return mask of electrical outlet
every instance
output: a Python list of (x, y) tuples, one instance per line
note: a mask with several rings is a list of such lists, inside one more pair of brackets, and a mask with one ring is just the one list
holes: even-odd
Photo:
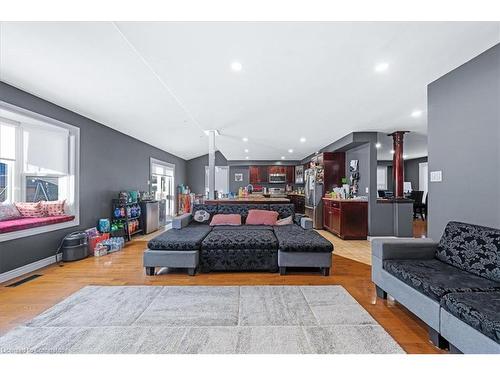
[(367, 186), (365, 189), (365, 193), (369, 193), (369, 189)]

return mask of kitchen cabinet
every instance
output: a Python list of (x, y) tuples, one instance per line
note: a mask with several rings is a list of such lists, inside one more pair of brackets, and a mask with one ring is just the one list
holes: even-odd
[(268, 171), (267, 166), (250, 166), (249, 169), (249, 181), (251, 185), (256, 184), (267, 183), (268, 181)]
[(294, 207), (295, 213), (305, 214), (305, 196), (301, 194), (287, 194), (287, 197), (290, 201), (290, 203), (294, 204)]
[(249, 180), (250, 184), (260, 184), (269, 182), (269, 174), (279, 174), (286, 175), (286, 183), (294, 184), (295, 180), (295, 166), (284, 166), (275, 165), (271, 166), (249, 166)]
[(354, 239), (366, 239), (368, 232), (368, 201), (348, 200), (344, 200), (323, 198), (323, 225), (325, 229), (345, 240)]
[(346, 171), (345, 152), (325, 152), (314, 156), (311, 160), (311, 162), (307, 164), (305, 168), (309, 168), (312, 161), (317, 165), (323, 166), (324, 174), (324, 192), (329, 192), (333, 190), (333, 188), (342, 186), (342, 180), (346, 175)]
[(287, 166), (286, 169), (286, 182), (289, 184), (294, 184), (295, 182), (295, 167), (293, 166)]

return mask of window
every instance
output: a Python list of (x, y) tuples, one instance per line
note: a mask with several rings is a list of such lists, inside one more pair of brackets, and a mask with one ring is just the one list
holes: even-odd
[[(66, 200), (65, 210), (67, 214), (75, 216), (75, 220), (67, 223), (55, 224), (53, 230), (71, 226), (78, 225), (78, 167), (79, 129), (70, 125), (0, 102), (0, 202), (12, 203), (17, 202), (31, 202), (61, 200)], [(45, 229), (31, 232), (29, 228), (21, 231), (24, 236), (51, 230), (45, 227)], [(10, 233), (0, 234), (0, 241), (20, 237)]]
[(377, 166), (377, 190), (387, 190), (387, 166)]
[[(219, 194), (229, 194), (229, 166), (219, 166), (221, 167), (215, 166), (215, 191)], [(209, 184), (208, 179), (209, 181), (209, 167), (205, 165), (205, 191), (207, 198), (208, 196)]]

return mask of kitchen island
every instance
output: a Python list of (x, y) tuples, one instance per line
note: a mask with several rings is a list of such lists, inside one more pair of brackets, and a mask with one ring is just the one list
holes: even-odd
[(214, 204), (218, 203), (221, 204), (225, 203), (238, 204), (238, 203), (245, 204), (277, 204), (290, 203), (290, 199), (286, 198), (278, 197), (275, 198), (271, 197), (255, 196), (257, 197), (248, 196), (250, 197), (244, 197), (238, 198), (240, 197), (224, 199), (210, 200), (206, 200), (205, 203), (210, 204)]

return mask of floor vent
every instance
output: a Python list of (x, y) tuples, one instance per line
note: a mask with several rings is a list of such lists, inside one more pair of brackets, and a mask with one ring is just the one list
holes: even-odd
[(5, 286), (8, 287), (16, 287), (20, 285), (35, 279), (42, 276), (41, 274), (36, 274), (29, 276), (11, 284)]

